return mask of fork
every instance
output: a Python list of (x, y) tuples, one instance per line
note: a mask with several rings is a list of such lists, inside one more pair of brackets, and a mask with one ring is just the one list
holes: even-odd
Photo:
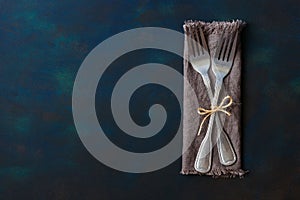
[[(200, 74), (202, 78), (208, 92), (208, 95), (211, 101), (213, 100), (213, 96), (211, 88), (210, 81), (208, 74), (208, 72), (210, 65), (210, 56), (208, 52), (208, 49), (204, 35), (201, 27), (197, 27), (201, 38), (200, 38), (196, 31), (196, 37), (191, 37), (193, 36), (188, 37), (188, 44), (189, 50), (194, 55), (189, 54), (189, 61), (194, 69), (196, 71)], [(230, 165), (235, 162), (236, 158), (234, 151), (228, 138), (221, 125), (220, 120), (218, 114), (216, 118), (217, 127), (218, 127), (217, 131), (221, 133), (217, 134), (220, 135), (217, 145), (220, 159), (220, 162), (224, 165)], [(211, 164), (211, 151), (198, 151), (195, 163), (195, 169), (203, 173), (207, 172), (210, 168)], [(208, 145), (211, 146), (211, 138), (208, 138)], [(188, 31), (191, 35), (191, 30), (187, 27)], [(200, 156), (199, 152), (203, 153)], [(212, 148), (207, 148), (210, 150)]]
[[(233, 62), (235, 54), (237, 41), (238, 31), (236, 32), (233, 40), (233, 36), (229, 37), (222, 34), (221, 38), (218, 43), (217, 49), (213, 59), (212, 60), (212, 70), (216, 78), (215, 88), (215, 92), (212, 101), (212, 107), (216, 106), (218, 102), (219, 95), (222, 87), (223, 79), (227, 76), (231, 69)], [(209, 171), (211, 167), (211, 161), (212, 157), (211, 153), (212, 147), (211, 137), (212, 133), (212, 129), (216, 113), (213, 113), (210, 118), (206, 134), (200, 146), (196, 159), (195, 164), (195, 168), (200, 172), (205, 173)], [(231, 165), (236, 161), (236, 157), (234, 151), (226, 134), (227, 133), (221, 134), (218, 133), (217, 138), (217, 145), (219, 154), (220, 162), (225, 165)], [(220, 130), (220, 128), (217, 129)]]

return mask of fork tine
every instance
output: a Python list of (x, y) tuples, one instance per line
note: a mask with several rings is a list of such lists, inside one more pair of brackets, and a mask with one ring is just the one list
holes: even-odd
[(197, 28), (196, 30), (196, 34), (195, 32), (196, 37), (196, 41), (195, 42), (198, 49), (199, 54), (204, 54), (204, 52), (201, 45), (198, 33), (197, 29), (198, 30)]
[(195, 32), (191, 29), (190, 28), (191, 36), (191, 43), (193, 44), (194, 56), (196, 56), (200, 54), (200, 49), (198, 52), (198, 48), (197, 45), (198, 47), (198, 42), (196, 41), (195, 36), (196, 35), (197, 35), (197, 33), (195, 34)]
[(191, 53), (195, 56), (195, 53), (193, 48), (192, 39), (191, 31), (189, 26), (186, 26), (187, 30), (187, 36), (188, 46), (188, 50), (190, 53), (188, 54), (192, 54)]
[(233, 36), (230, 36), (228, 40), (229, 40), (228, 45), (226, 50), (226, 54), (224, 60), (227, 61), (228, 61), (230, 54), (231, 51), (229, 50), (232, 48), (232, 44)]
[(214, 57), (215, 59), (219, 59), (219, 58), (221, 51), (223, 45), (222, 45), (224, 41), (224, 36), (223, 38), (224, 33), (225, 32), (223, 32), (218, 42), (216, 51)]
[(226, 36), (224, 39), (224, 41), (221, 54), (220, 58), (221, 60), (225, 60), (225, 57), (228, 57), (226, 55), (227, 51), (227, 47), (229, 43), (229, 38)]
[(207, 52), (208, 50), (207, 43), (206, 42), (202, 28), (199, 26), (199, 30), (200, 34), (203, 47)]
[(236, 32), (234, 38), (233, 45), (232, 43), (232, 48), (230, 53), (229, 60), (227, 60), (233, 62), (237, 46), (237, 40), (239, 31), (237, 27)]

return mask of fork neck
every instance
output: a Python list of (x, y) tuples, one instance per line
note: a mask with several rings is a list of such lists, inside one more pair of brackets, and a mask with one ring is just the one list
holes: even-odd
[(216, 81), (215, 85), (214, 98), (212, 103), (212, 107), (216, 106), (218, 102), (219, 96), (221, 89), (222, 85), (222, 81), (221, 80), (217, 78)]

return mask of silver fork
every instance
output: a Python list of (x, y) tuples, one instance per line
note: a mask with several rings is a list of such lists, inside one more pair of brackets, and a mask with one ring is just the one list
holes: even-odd
[[(238, 31), (236, 31), (235, 35), (230, 37), (222, 35), (221, 39), (219, 40), (216, 52), (212, 61), (212, 70), (216, 78), (215, 89), (214, 96), (212, 102), (212, 107), (217, 106), (219, 96), (224, 78), (227, 76), (231, 69), (234, 59), (236, 48), (237, 41)], [(195, 163), (195, 168), (197, 167), (200, 172), (204, 173), (209, 171), (211, 167), (211, 157), (212, 143), (211, 141), (212, 129), (216, 112), (210, 116), (210, 119), (206, 134), (200, 146)], [(220, 160), (221, 164), (230, 165), (236, 161), (236, 157), (234, 151), (226, 134), (227, 133), (221, 134), (217, 133), (217, 143)]]
[[(204, 35), (201, 27), (198, 27), (198, 32), (200, 33), (201, 41), (197, 32), (195, 37), (189, 36), (188, 41), (189, 52), (191, 52), (194, 54), (189, 53), (189, 61), (192, 65), (195, 71), (197, 71), (201, 76), (208, 92), (208, 95), (212, 103), (213, 97), (208, 72), (210, 65), (210, 56), (208, 52), (208, 49)], [(216, 120), (217, 126), (217, 130), (220, 140), (217, 144), (218, 150), (219, 152), (220, 162), (225, 165), (230, 165), (236, 161), (236, 157), (230, 142), (226, 134), (223, 129), (218, 115), (217, 114)], [(211, 151), (207, 152), (200, 152), (202, 153), (206, 153), (205, 156), (199, 154), (199, 150), (196, 158), (195, 165), (195, 169), (203, 173), (209, 171), (211, 164)], [(209, 144), (211, 147), (211, 138), (208, 138)], [(187, 26), (187, 32), (191, 33), (191, 31)]]

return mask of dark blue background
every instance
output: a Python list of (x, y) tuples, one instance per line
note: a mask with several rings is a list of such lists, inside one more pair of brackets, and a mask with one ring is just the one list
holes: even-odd
[[(300, 99), (300, 68), (299, 64), (300, 26), (299, 1), (295, 0), (275, 1), (247, 0), (161, 1), (86, 1), (56, 0), (48, 1), (26, 0), (0, 0), (0, 129), (0, 199), (161, 199), (295, 199), (299, 194), (299, 117), (297, 104)], [(251, 171), (247, 178), (229, 180), (204, 177), (179, 175), (181, 164), (180, 159), (164, 169), (147, 174), (133, 174), (116, 171), (105, 166), (93, 158), (83, 146), (76, 132), (73, 122), (71, 106), (71, 98), (73, 83), (81, 62), (94, 47), (107, 38), (119, 32), (138, 27), (151, 26), (165, 27), (182, 32), (183, 22), (188, 19), (197, 19), (206, 21), (219, 20), (230, 20), (238, 18), (249, 23), (243, 33), (243, 142), (244, 168)], [(159, 135), (147, 141), (132, 141), (114, 125), (109, 109), (103, 112), (106, 117), (101, 123), (106, 131), (110, 132), (109, 138), (123, 148), (138, 152), (145, 152), (159, 148), (168, 142), (176, 131), (180, 113), (174, 94), (166, 88), (156, 85), (146, 85), (133, 94), (130, 109), (133, 118), (139, 125), (146, 125), (149, 121), (145, 105), (149, 106), (158, 102), (167, 106), (168, 117), (166, 126)], [(132, 66), (149, 62), (157, 62), (170, 65), (182, 73), (182, 60), (169, 53), (149, 50), (135, 52), (140, 58), (133, 55), (124, 56), (111, 65), (102, 81), (106, 86), (103, 97), (97, 94), (97, 110), (108, 107), (109, 103), (108, 99), (115, 80)], [(123, 72), (116, 70), (123, 68)]]

